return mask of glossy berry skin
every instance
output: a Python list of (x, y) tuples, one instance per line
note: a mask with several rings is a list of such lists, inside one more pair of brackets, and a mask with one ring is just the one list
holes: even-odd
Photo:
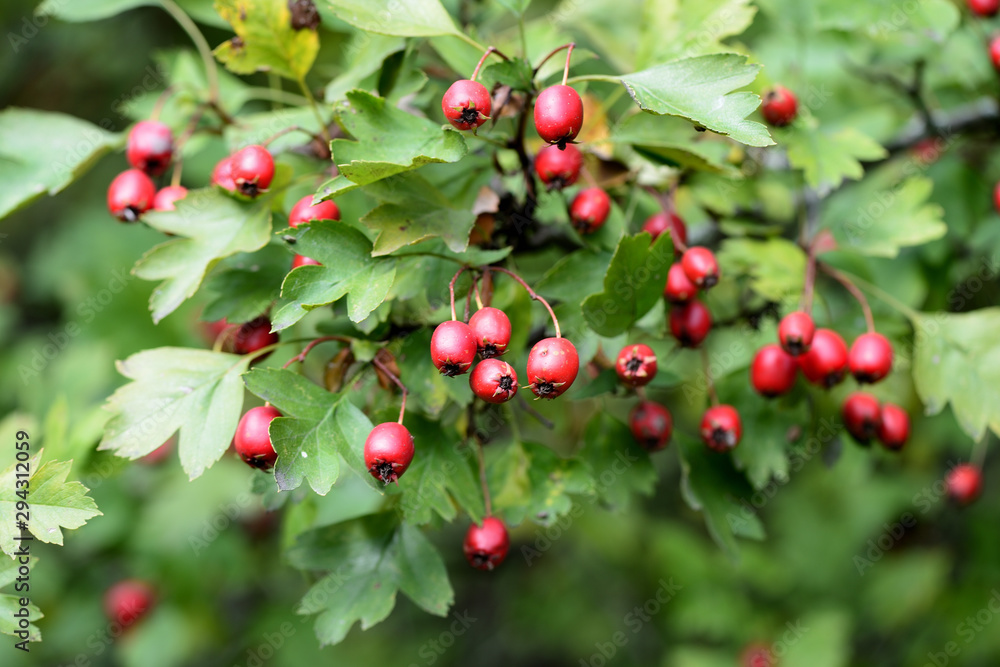
[(978, 16), (983, 17), (991, 17), (996, 15), (1000, 9), (1000, 0), (967, 0), (967, 3), (971, 11)]
[(997, 183), (994, 189), (993, 198), (994, 196), (994, 205), (997, 212), (1000, 212), (1000, 183)]
[(902, 449), (908, 438), (910, 430), (910, 421), (907, 412), (897, 405), (890, 403), (884, 403), (881, 408), (879, 428), (876, 435), (878, 439), (887, 449), (894, 450)]
[(673, 423), (671, 414), (667, 408), (657, 403), (646, 401), (642, 401), (630, 412), (629, 423), (632, 434), (638, 444), (644, 449), (651, 452), (660, 450), (668, 446), (672, 433)]
[[(271, 322), (267, 317), (262, 316), (238, 326), (233, 334), (231, 343), (232, 351), (236, 354), (243, 355), (253, 353), (267, 346), (277, 343), (279, 338), (278, 332), (271, 332)], [(260, 361), (271, 353), (256, 358)]]
[(719, 279), (719, 268), (714, 253), (709, 249), (702, 247), (690, 247), (682, 254), (681, 265), (685, 274), (699, 289), (708, 289), (716, 285)]
[(579, 358), (575, 346), (565, 338), (546, 338), (535, 344), (530, 351), (527, 363), (527, 376), (531, 390), (539, 398), (554, 399), (569, 389), (577, 376), (579, 369)]
[(273, 157), (265, 147), (258, 145), (250, 145), (238, 151), (232, 156), (231, 173), (234, 182), (239, 192), (247, 197), (255, 197), (267, 190), (273, 178), (275, 167)]
[(610, 212), (611, 204), (610, 198), (602, 188), (592, 187), (580, 191), (572, 201), (569, 211), (571, 223), (580, 234), (589, 234), (598, 230), (605, 222)]
[(704, 442), (709, 448), (719, 452), (730, 451), (739, 444), (742, 434), (742, 427), (739, 414), (736, 409), (729, 405), (718, 405), (710, 408), (704, 413), (700, 428), (701, 436)]
[(989, 44), (989, 48), (990, 58), (994, 68), (1000, 72), (1000, 37), (994, 37)]
[(158, 211), (172, 211), (176, 209), (176, 201), (185, 198), (188, 192), (187, 188), (180, 186), (166, 186), (158, 191), (154, 197), (152, 209)]
[(964, 505), (971, 503), (979, 496), (981, 489), (982, 477), (979, 469), (969, 464), (958, 464), (947, 475), (945, 480), (948, 494), (952, 499)]
[(650, 233), (654, 241), (661, 235), (672, 231), (676, 241), (680, 241), (680, 243), (686, 245), (687, 241), (687, 231), (685, 223), (676, 213), (662, 211), (647, 218), (643, 225), (642, 230)]
[(626, 345), (620, 352), (615, 363), (615, 369), (618, 376), (625, 384), (635, 387), (646, 386), (657, 374), (657, 359), (653, 350), (645, 344)]
[(472, 524), (467, 532), (463, 545), (463, 550), (466, 558), (470, 565), (479, 570), (490, 571), (501, 564), (506, 557), (509, 549), (509, 537), (507, 529), (502, 521), (494, 517), (486, 517), (481, 525)]
[(510, 364), (498, 359), (485, 359), (477, 364), (470, 375), (470, 387), (475, 395), (488, 403), (499, 404), (507, 401), (514, 397), (518, 388), (516, 372)]
[(269, 434), (269, 426), (273, 419), (283, 416), (281, 412), (272, 406), (260, 406), (248, 410), (241, 418), (234, 437), (234, 445), (236, 452), (244, 462), (252, 467), (264, 470), (270, 470), (276, 462), (277, 454), (273, 447)]
[(683, 347), (697, 348), (710, 332), (712, 325), (712, 317), (710, 311), (703, 303), (696, 299), (693, 299), (686, 304), (672, 308), (669, 315), (669, 322), (671, 333)]
[(140, 580), (130, 579), (118, 582), (108, 589), (104, 596), (103, 603), (105, 612), (110, 621), (126, 628), (140, 621), (151, 609), (155, 601), (155, 594), (151, 586)]
[(886, 338), (880, 334), (872, 332), (861, 335), (855, 340), (850, 349), (848, 358), (850, 371), (859, 383), (874, 383), (884, 378), (892, 369), (893, 355), (892, 346)]
[(313, 220), (340, 220), (340, 211), (338, 206), (332, 201), (324, 201), (314, 205), (312, 203), (313, 195), (307, 195), (298, 200), (289, 213), (289, 225), (294, 228), (307, 223)]
[(575, 139), (582, 127), (584, 111), (582, 100), (579, 95), (572, 87), (564, 85), (554, 85), (542, 91), (535, 102), (534, 115), (535, 126), (540, 137), (548, 143), (563, 147), (569, 142)]
[(375, 426), (367, 437), (364, 448), (365, 465), (371, 475), (386, 484), (397, 482), (398, 478), (404, 474), (412, 461), (414, 454), (414, 443), (412, 435), (403, 425), (396, 422), (385, 422)]
[(827, 329), (816, 329), (809, 351), (805, 354), (797, 357), (801, 369), (809, 381), (814, 384), (829, 389), (842, 382), (848, 372), (848, 349), (842, 337), (834, 331)]
[(796, 357), (804, 354), (809, 351), (815, 332), (815, 326), (811, 316), (801, 311), (795, 311), (785, 316), (781, 321), (778, 328), (779, 340), (783, 349), (789, 354)]
[(674, 263), (670, 268), (668, 272), (667, 281), (664, 290), (664, 297), (670, 302), (677, 305), (685, 304), (697, 295), (698, 288), (687, 276), (680, 263)]
[(759, 644), (752, 644), (745, 649), (741, 654), (740, 663), (741, 667), (777, 667), (777, 659), (772, 653), (769, 647)]
[(430, 347), (432, 361), (441, 374), (450, 377), (466, 373), (469, 369), (473, 362), (477, 351), (477, 344), (475, 334), (469, 325), (456, 320), (451, 320), (444, 322), (437, 326), (432, 336)]
[(219, 161), (214, 168), (210, 180), (211, 184), (231, 192), (236, 192), (237, 186), (233, 178), (232, 171), (232, 155)]
[(536, 156), (534, 166), (536, 173), (542, 182), (551, 189), (560, 189), (573, 184), (577, 181), (583, 162), (583, 155), (575, 146), (569, 145), (563, 150), (551, 145), (543, 147)]
[(480, 356), (485, 359), (502, 355), (506, 352), (511, 336), (511, 324), (509, 318), (502, 310), (487, 306), (474, 313), (469, 321), (469, 326), (473, 331)]
[(789, 392), (794, 386), (798, 369), (795, 358), (788, 354), (778, 344), (768, 344), (759, 349), (755, 356), (751, 366), (751, 382), (755, 390), (760, 394), (769, 398), (775, 397)]
[(489, 119), (492, 102), (489, 92), (483, 84), (469, 80), (458, 80), (452, 84), (443, 96), (441, 104), (444, 115), (451, 125), (460, 130), (472, 130), (479, 127)]
[(292, 265), (292, 269), (298, 268), (298, 267), (310, 265), (321, 266), (322, 264), (316, 260), (297, 254), (294, 257)]
[(773, 126), (780, 127), (786, 126), (796, 119), (798, 106), (796, 96), (790, 91), (782, 86), (778, 85), (765, 94), (761, 107), (761, 112), (766, 121)]
[(877, 435), (881, 421), (881, 407), (877, 398), (867, 392), (854, 392), (847, 397), (842, 406), (842, 415), (847, 431), (861, 444), (868, 445), (871, 439)]
[(153, 176), (162, 174), (170, 164), (174, 148), (172, 132), (168, 126), (157, 121), (144, 120), (137, 123), (131, 130), (128, 137), (126, 151), (127, 160), (131, 166)]
[(107, 195), (107, 203), (110, 213), (119, 220), (125, 222), (136, 222), (142, 214), (152, 208), (156, 192), (155, 186), (150, 178), (143, 171), (132, 169), (121, 173), (110, 184)]

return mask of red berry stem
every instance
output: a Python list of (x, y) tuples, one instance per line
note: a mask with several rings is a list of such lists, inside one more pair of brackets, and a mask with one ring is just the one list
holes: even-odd
[(405, 413), (408, 390), (398, 377), (382, 362), (375, 357), (370, 362), (384, 373), (390, 380), (400, 388), (401, 392), (401, 405), (398, 423), (402, 425)]
[[(676, 181), (670, 188), (670, 193), (662, 193), (651, 186), (643, 186), (646, 191), (659, 201), (664, 212), (668, 214), (675, 213), (674, 198), (677, 187)], [(680, 239), (673, 225), (669, 225), (668, 229), (675, 252), (683, 253), (687, 251), (688, 247), (684, 241)]]
[(464, 315), (464, 321), (468, 323), (472, 314), (471, 307), (473, 293), (477, 292), (477, 303), (478, 301), (478, 289), (477, 285), (478, 281), (477, 277), (474, 273), (472, 276), (472, 284), (467, 292)]
[(494, 266), (490, 269), (504, 273), (515, 279), (528, 293), (531, 298), (542, 303), (548, 311), (553, 323), (555, 330), (556, 338), (561, 338), (561, 332), (558, 320), (555, 315), (553, 310), (548, 302), (544, 298), (540, 296), (519, 276), (513, 272), (501, 267)]
[(527, 413), (533, 417), (546, 428), (550, 430), (555, 429), (555, 423), (545, 417), (531, 406), (531, 405), (521, 394), (517, 394), (516, 397), (519, 402), (519, 404)]
[[(477, 309), (482, 309), (484, 306), (481, 296), (479, 288), (479, 280), (477, 276), (473, 276), (473, 281), (472, 288), (470, 291), (470, 295), (474, 294), (477, 307)], [(468, 318), (469, 309), (468, 304), (466, 309), (467, 313)]]
[(863, 311), (866, 323), (868, 333), (874, 333), (875, 329), (874, 320), (870, 306), (863, 292), (845, 275), (839, 271), (831, 267), (824, 264), (819, 267), (826, 273), (842, 284), (852, 295), (859, 303)]
[(330, 335), (317, 338), (308, 343), (302, 352), (288, 360), (281, 368), (286, 369), (292, 364), (296, 362), (303, 362), (306, 358), (308, 354), (313, 348), (322, 343), (332, 341), (337, 341), (346, 344), (350, 344), (353, 340), (347, 337), (335, 335)]
[[(564, 49), (571, 49), (575, 47), (575, 43), (567, 43), (554, 49), (543, 58), (534, 69), (533, 75), (536, 76), (544, 64), (550, 59)], [(563, 82), (565, 85), (565, 76)], [(568, 57), (567, 62), (568, 64)]]
[(489, 46), (484, 53), (477, 65), (470, 79), (471, 81), (475, 81), (482, 66), (487, 57), (492, 53), (494, 53), (500, 57), (505, 61), (509, 61), (508, 57), (493, 46)]
[(174, 84), (170, 84), (164, 89), (158, 97), (151, 112), (149, 120), (154, 121), (158, 121), (159, 117), (166, 102), (177, 92), (177, 88)]
[(195, 45), (203, 62), (205, 68), (208, 85), (208, 98), (210, 106), (217, 112), (226, 124), (230, 124), (232, 120), (221, 108), (219, 104), (220, 98), (218, 71), (218, 67), (211, 48), (195, 22), (189, 17), (185, 11), (172, 0), (160, 0), (160, 4), (174, 19), (187, 34)]
[(568, 79), (568, 75), (570, 64), (570, 59), (572, 51), (575, 46), (575, 43), (570, 43), (568, 46), (566, 59), (564, 69), (564, 73), (562, 81), (562, 85), (566, 85)]
[(703, 370), (707, 385), (708, 392), (712, 406), (720, 405), (713, 379), (710, 372), (710, 367), (707, 349), (704, 347), (700, 347)]
[(270, 143), (284, 135), (297, 131), (302, 132), (309, 135), (313, 140), (322, 142), (323, 138), (307, 129), (297, 125), (292, 125), (277, 132), (259, 144), (267, 148)]
[(451, 280), (449, 284), (449, 289), (451, 313), (451, 319), (456, 322), (457, 319), (457, 314), (455, 306), (455, 284), (460, 275), (470, 267), (467, 266), (462, 266), (456, 273)]

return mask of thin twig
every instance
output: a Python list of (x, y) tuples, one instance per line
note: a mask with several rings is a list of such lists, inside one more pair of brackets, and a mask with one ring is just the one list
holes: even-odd
[(325, 342), (336, 341), (348, 344), (352, 343), (352, 339), (342, 336), (331, 335), (317, 338), (312, 341), (305, 347), (301, 353), (291, 358), (283, 365), (282, 369), (287, 369), (292, 363), (299, 362), (303, 362), (310, 351), (318, 345)]
[(401, 389), (401, 405), (398, 423), (402, 425), (405, 412), (408, 390), (398, 377), (384, 364), (376, 358), (372, 358), (371, 363), (384, 373), (392, 381)]
[(820, 264), (819, 268), (839, 282), (845, 287), (859, 303), (863, 311), (866, 322), (867, 330), (870, 333), (875, 332), (874, 320), (870, 306), (863, 292), (853, 283), (851, 279), (839, 271), (825, 264)]
[(541, 302), (548, 311), (552, 320), (555, 330), (557, 338), (561, 338), (561, 332), (559, 324), (553, 310), (547, 300), (540, 296), (519, 276), (513, 272), (502, 267), (494, 266), (491, 269), (507, 274), (516, 280), (528, 293), (530, 297), (534, 300)]
[(521, 407), (530, 415), (540, 422), (546, 429), (554, 429), (555, 423), (548, 419), (535, 410), (522, 395), (517, 394), (520, 408)]
[(453, 321), (457, 320), (457, 314), (455, 306), (455, 284), (460, 275), (470, 267), (467, 266), (462, 266), (456, 273), (451, 280), (449, 284), (449, 289), (451, 313), (451, 318)]

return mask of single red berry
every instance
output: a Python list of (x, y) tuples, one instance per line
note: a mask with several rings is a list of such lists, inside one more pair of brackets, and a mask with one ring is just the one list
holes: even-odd
[(316, 260), (311, 258), (296, 254), (294, 257), (292, 265), (292, 269), (298, 268), (298, 267), (310, 265), (321, 266), (322, 264)]
[(754, 358), (751, 368), (751, 381), (755, 390), (762, 395), (769, 398), (784, 394), (791, 390), (794, 385), (798, 368), (794, 357), (785, 352), (778, 344), (768, 344), (759, 349)]
[(576, 138), (582, 126), (584, 113), (583, 103), (579, 95), (572, 87), (564, 85), (554, 85), (542, 91), (535, 102), (534, 119), (537, 132), (545, 142), (562, 147)]
[(527, 375), (532, 392), (539, 398), (554, 399), (569, 389), (577, 376), (579, 369), (579, 358), (575, 346), (565, 338), (546, 338), (535, 344), (530, 351), (527, 363)]
[(842, 337), (837, 333), (829, 329), (816, 329), (809, 351), (805, 354), (797, 357), (799, 365), (809, 382), (829, 389), (838, 384), (845, 378), (848, 370), (848, 349)]
[(809, 351), (815, 332), (815, 326), (811, 317), (802, 311), (795, 311), (785, 316), (781, 321), (778, 328), (779, 340), (783, 349), (789, 354), (796, 357), (804, 354)]
[(967, 3), (971, 11), (975, 14), (981, 17), (991, 17), (996, 15), (1000, 9), (1000, 0), (967, 0)]
[(667, 408), (657, 403), (646, 401), (642, 401), (631, 411), (629, 420), (631, 432), (637, 443), (647, 451), (653, 452), (665, 448), (669, 443), (672, 433), (673, 423), (671, 414)]
[(1000, 182), (998, 182), (994, 189), (994, 204), (997, 212), (1000, 212)]
[(995, 69), (1000, 70), (1000, 36), (991, 39), (989, 46), (990, 58)]
[(156, 194), (156, 189), (151, 179), (142, 171), (135, 169), (130, 169), (118, 175), (110, 184), (107, 195), (107, 203), (110, 213), (121, 221), (126, 222), (134, 222), (138, 220), (140, 215), (151, 208)]
[(469, 527), (463, 545), (463, 550), (466, 558), (471, 566), (479, 570), (490, 571), (501, 564), (507, 555), (509, 548), (509, 536), (506, 527), (502, 521), (494, 517), (486, 517), (481, 526), (474, 524)]
[(762, 115), (769, 124), (779, 127), (786, 126), (796, 119), (798, 106), (796, 97), (791, 91), (779, 85), (765, 94), (761, 107)]
[(868, 445), (872, 437), (877, 435), (881, 422), (881, 407), (877, 398), (867, 392), (854, 392), (847, 397), (842, 406), (842, 415), (847, 431), (861, 444)]
[(518, 388), (516, 372), (510, 364), (501, 360), (487, 358), (476, 365), (470, 376), (470, 387), (475, 395), (487, 402), (497, 404), (503, 403), (511, 399), (516, 393)]
[[(234, 353), (242, 355), (253, 353), (267, 346), (277, 343), (279, 339), (278, 333), (271, 331), (272, 324), (268, 317), (262, 316), (238, 326), (233, 334), (231, 342), (231, 348)], [(258, 362), (267, 357), (270, 353), (257, 357)]]
[(719, 452), (725, 452), (733, 449), (739, 444), (742, 434), (742, 427), (739, 414), (736, 409), (729, 405), (718, 405), (709, 408), (705, 413), (701, 422), (700, 431), (703, 440), (708, 447)]
[(232, 156), (229, 156), (219, 161), (214, 168), (210, 179), (211, 184), (231, 192), (237, 191), (237, 186), (233, 178), (232, 171)]
[(933, 164), (939, 158), (945, 147), (942, 141), (937, 138), (927, 138), (919, 140), (912, 148), (911, 152), (915, 159), (925, 165)]
[(575, 146), (567, 145), (564, 151), (554, 146), (543, 147), (537, 154), (534, 165), (535, 170), (541, 181), (551, 189), (561, 189), (576, 182), (583, 164), (583, 155)]
[(880, 423), (877, 434), (878, 439), (889, 450), (899, 450), (904, 446), (908, 438), (910, 430), (910, 423), (908, 414), (903, 408), (891, 403), (884, 403), (881, 408)]
[(718, 283), (719, 277), (719, 268), (714, 253), (709, 249), (702, 247), (690, 247), (682, 254), (681, 265), (687, 277), (700, 289), (709, 289)]
[(637, 387), (647, 385), (657, 374), (657, 359), (653, 350), (645, 344), (626, 345), (620, 352), (615, 365), (615, 369), (620, 379), (626, 384)]
[(768, 646), (761, 644), (751, 644), (745, 648), (741, 655), (741, 667), (777, 667), (777, 659), (772, 653)]
[(365, 465), (372, 476), (386, 484), (397, 482), (398, 478), (407, 470), (414, 456), (414, 443), (412, 435), (403, 425), (396, 422), (387, 422), (376, 425), (367, 437), (364, 448)]
[(479, 354), (485, 359), (502, 355), (506, 352), (511, 336), (511, 324), (509, 318), (502, 310), (486, 306), (473, 314), (468, 323), (474, 334)]
[(676, 305), (681, 305), (687, 303), (696, 295), (698, 288), (688, 277), (680, 263), (674, 263), (670, 268), (668, 272), (667, 280), (664, 291), (664, 296), (667, 300)]
[(152, 209), (158, 211), (172, 211), (176, 209), (176, 201), (185, 198), (188, 192), (187, 188), (180, 186), (166, 186), (158, 191), (154, 197)]
[(687, 230), (684, 221), (676, 213), (662, 211), (647, 218), (643, 225), (642, 230), (650, 233), (654, 241), (663, 233), (672, 232), (674, 239), (682, 244), (686, 245), (687, 241)]
[(129, 133), (126, 150), (126, 156), (129, 163), (133, 167), (153, 176), (162, 174), (170, 164), (173, 152), (173, 135), (171, 129), (166, 125), (157, 121), (145, 120), (137, 123)]
[(577, 231), (582, 234), (589, 234), (598, 230), (605, 222), (610, 212), (611, 202), (610, 198), (602, 188), (592, 187), (581, 190), (572, 201), (569, 211), (571, 222)]
[(874, 383), (887, 376), (892, 367), (893, 357), (892, 347), (888, 340), (880, 334), (872, 332), (859, 336), (852, 345), (849, 352), (849, 365), (851, 373), (859, 383)]
[(110, 620), (126, 628), (141, 620), (151, 609), (155, 601), (155, 593), (150, 585), (140, 580), (130, 579), (118, 582), (108, 589), (104, 596), (103, 601), (105, 612)]
[(980, 469), (968, 464), (958, 464), (947, 475), (946, 480), (947, 490), (950, 497), (965, 506), (975, 500), (980, 495), (982, 479)]
[(250, 145), (238, 151), (232, 156), (231, 173), (234, 182), (240, 193), (250, 197), (255, 197), (268, 189), (274, 176), (275, 165), (272, 155), (265, 147), (258, 145)]
[(451, 85), (442, 98), (442, 110), (447, 120), (456, 128), (460, 130), (472, 130), (479, 127), (489, 119), (491, 111), (492, 103), (489, 92), (483, 84), (469, 80), (458, 80)]
[(325, 201), (312, 205), (313, 195), (307, 195), (296, 202), (289, 214), (289, 225), (292, 227), (297, 227), (302, 224), (305, 224), (313, 220), (340, 220), (340, 212), (338, 206), (332, 201)]
[(432, 336), (430, 347), (432, 361), (441, 374), (450, 377), (466, 373), (469, 369), (473, 362), (477, 351), (477, 344), (475, 334), (469, 325), (456, 320), (448, 320), (437, 326)]
[(169, 439), (158, 447), (138, 460), (141, 463), (147, 465), (156, 465), (162, 462), (168, 458), (172, 452), (174, 443), (173, 439)]
[(204, 321), (200, 322), (202, 332), (206, 341), (209, 345), (213, 345), (221, 335), (226, 334), (228, 339), (228, 332), (234, 331), (237, 326), (229, 323), (225, 318), (215, 321)]
[(269, 470), (273, 467), (278, 456), (273, 446), (269, 433), (270, 422), (283, 414), (272, 406), (267, 405), (252, 408), (243, 415), (238, 424), (234, 438), (234, 445), (236, 452), (243, 461), (252, 467), (264, 470)]
[(692, 298), (688, 303), (673, 307), (670, 312), (669, 321), (671, 333), (683, 347), (697, 348), (708, 335), (712, 326), (712, 316), (708, 308), (700, 301)]

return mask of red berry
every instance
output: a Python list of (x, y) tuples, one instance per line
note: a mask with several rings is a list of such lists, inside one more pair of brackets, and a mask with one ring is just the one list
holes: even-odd
[(232, 156), (229, 156), (219, 161), (214, 168), (211, 177), (211, 184), (232, 192), (237, 191), (237, 186), (233, 178), (232, 171)]
[(751, 381), (755, 390), (762, 395), (769, 398), (784, 394), (791, 390), (794, 385), (798, 368), (794, 357), (785, 352), (778, 344), (768, 344), (759, 349), (754, 358), (751, 368)]
[(964, 505), (972, 502), (978, 497), (981, 489), (981, 473), (978, 468), (968, 464), (958, 464), (946, 476), (947, 493), (955, 500)]
[(504, 560), (509, 550), (509, 536), (503, 521), (494, 517), (486, 517), (481, 526), (473, 524), (468, 529), (463, 546), (465, 556), (471, 566), (479, 570), (490, 571), (501, 564)]
[(697, 286), (689, 279), (680, 263), (674, 263), (670, 268), (668, 272), (667, 280), (664, 291), (664, 297), (673, 304), (680, 305), (688, 302), (697, 294)]
[(811, 317), (802, 311), (795, 311), (785, 316), (781, 321), (778, 328), (779, 340), (783, 349), (789, 354), (796, 357), (804, 354), (809, 351), (815, 332), (815, 326)]
[(141, 463), (147, 465), (157, 465), (169, 457), (173, 448), (173, 439), (169, 439), (158, 447), (138, 460)]
[(387, 484), (398, 480), (410, 465), (414, 455), (414, 444), (412, 435), (403, 425), (396, 422), (387, 422), (376, 425), (367, 437), (364, 448), (365, 465), (371, 475)]
[(107, 195), (107, 203), (109, 210), (113, 216), (124, 222), (136, 222), (140, 215), (151, 208), (156, 194), (156, 189), (151, 179), (143, 171), (132, 169), (121, 173), (110, 184)]
[(796, 358), (801, 368), (809, 382), (829, 389), (840, 383), (846, 375), (848, 370), (848, 352), (846, 344), (840, 335), (834, 331), (827, 329), (817, 329), (808, 352)]
[(582, 126), (584, 111), (582, 100), (574, 89), (565, 85), (554, 85), (542, 91), (535, 102), (534, 115), (535, 126), (540, 137), (548, 143), (557, 145), (561, 148), (576, 138)]
[(321, 266), (322, 264), (316, 260), (311, 258), (296, 254), (293, 259), (292, 268), (293, 269), (303, 266), (312, 265)]
[(164, 172), (171, 162), (173, 151), (173, 137), (171, 129), (166, 125), (157, 121), (139, 121), (130, 131), (127, 142), (126, 155), (128, 161), (133, 167), (151, 175), (158, 175)]
[(981, 17), (991, 17), (996, 15), (1000, 9), (1000, 0), (967, 0), (967, 4), (972, 12)]
[(172, 211), (176, 209), (175, 202), (186, 197), (188, 190), (182, 186), (166, 186), (158, 191), (154, 198), (152, 208), (157, 211)]
[(630, 413), (629, 423), (633, 436), (639, 445), (649, 452), (661, 450), (667, 446), (672, 434), (673, 423), (671, 414), (667, 408), (657, 403), (646, 401), (642, 401)]
[(224, 318), (220, 320), (207, 322), (201, 322), (202, 332), (208, 344), (213, 345), (220, 336), (231, 330), (235, 330), (236, 326), (229, 323)]
[(466, 373), (473, 363), (477, 350), (476, 336), (470, 326), (457, 320), (451, 320), (444, 322), (437, 326), (432, 336), (430, 347), (432, 361), (441, 374), (450, 377)]
[(583, 155), (575, 146), (569, 145), (563, 150), (551, 145), (543, 147), (536, 156), (534, 167), (539, 178), (551, 189), (559, 189), (569, 186), (576, 182), (583, 164)]
[(141, 620), (151, 609), (155, 600), (154, 590), (146, 583), (139, 580), (132, 579), (120, 581), (107, 590), (103, 601), (105, 612), (110, 620), (126, 628)]
[(468, 323), (474, 334), (480, 356), (485, 359), (501, 355), (506, 352), (511, 336), (511, 324), (507, 315), (501, 310), (491, 307), (484, 307), (473, 314)]
[(269, 426), (273, 419), (283, 416), (281, 412), (272, 406), (267, 405), (253, 408), (247, 411), (240, 420), (234, 438), (234, 445), (236, 452), (244, 462), (253, 467), (263, 470), (269, 470), (274, 466), (277, 456), (269, 434)]
[(777, 667), (777, 659), (771, 652), (770, 647), (760, 644), (751, 644), (742, 652), (740, 660), (742, 667)]
[(615, 366), (616, 371), (620, 379), (626, 384), (637, 387), (646, 385), (654, 378), (657, 372), (657, 357), (651, 348), (644, 344), (628, 345), (620, 351)]
[(719, 277), (719, 268), (714, 253), (709, 249), (702, 247), (690, 247), (682, 254), (681, 265), (685, 274), (699, 289), (709, 289), (718, 283)]
[(296, 227), (314, 220), (340, 220), (340, 212), (338, 206), (332, 201), (325, 201), (312, 205), (313, 195), (307, 195), (296, 202), (289, 214), (289, 226)]
[(849, 365), (851, 373), (859, 383), (874, 383), (885, 377), (891, 370), (893, 359), (893, 352), (892, 347), (888, 340), (880, 334), (872, 332), (859, 336), (852, 345), (849, 352)]
[(928, 165), (934, 163), (940, 156), (944, 148), (943, 142), (937, 138), (926, 138), (920, 140), (912, 147), (911, 152), (915, 159), (923, 164)]
[(460, 130), (471, 130), (479, 127), (489, 119), (492, 104), (490, 95), (485, 86), (478, 82), (467, 80), (458, 80), (451, 85), (442, 98), (442, 111), (449, 122), (456, 128)]
[(910, 426), (909, 416), (905, 410), (893, 403), (886, 403), (881, 407), (880, 422), (877, 434), (878, 439), (888, 450), (899, 450), (904, 446), (909, 436)]
[(589, 234), (598, 230), (605, 222), (610, 212), (611, 202), (610, 198), (602, 188), (592, 187), (580, 191), (571, 203), (569, 211), (571, 222), (577, 231), (582, 234)]
[(250, 197), (255, 197), (267, 190), (273, 179), (275, 167), (272, 155), (265, 147), (258, 145), (250, 145), (238, 151), (232, 156), (231, 173), (234, 182), (240, 193)]
[[(271, 331), (271, 321), (264, 315), (239, 326), (234, 333), (231, 342), (231, 348), (234, 353), (242, 355), (253, 353), (267, 346), (277, 343), (279, 339), (278, 333)], [(268, 353), (257, 358), (258, 361), (265, 358), (271, 353)]]
[(797, 100), (794, 93), (779, 85), (765, 94), (761, 108), (762, 115), (769, 124), (779, 127), (785, 126), (794, 121), (797, 115)]
[(675, 213), (662, 211), (647, 218), (643, 226), (642, 230), (650, 233), (654, 241), (662, 234), (672, 231), (675, 241), (679, 241), (682, 244), (686, 245), (687, 241), (687, 232), (685, 222)]
[(1000, 70), (1000, 36), (992, 38), (989, 45), (990, 58), (995, 69)]
[(488, 358), (480, 362), (473, 370), (470, 376), (470, 386), (474, 394), (485, 401), (496, 404), (504, 403), (512, 398), (516, 393), (518, 388), (516, 372), (510, 364), (501, 360)]
[(854, 392), (847, 397), (842, 406), (842, 414), (847, 431), (861, 444), (867, 445), (878, 432), (881, 421), (881, 407), (877, 398), (867, 392)]
[(741, 420), (736, 409), (729, 405), (718, 405), (710, 408), (705, 412), (701, 424), (700, 431), (703, 440), (708, 447), (716, 451), (725, 452), (733, 449), (739, 444), (742, 434)]
[(671, 308), (669, 319), (671, 333), (683, 347), (697, 348), (710, 332), (712, 325), (712, 318), (709, 310), (700, 300), (692, 299), (688, 303)]
[(539, 398), (554, 399), (568, 390), (577, 376), (579, 369), (579, 358), (575, 346), (565, 338), (546, 338), (535, 344), (530, 351), (527, 363), (527, 375), (532, 392)]
[(1000, 182), (998, 182), (994, 190), (994, 204), (997, 211), (1000, 212)]

